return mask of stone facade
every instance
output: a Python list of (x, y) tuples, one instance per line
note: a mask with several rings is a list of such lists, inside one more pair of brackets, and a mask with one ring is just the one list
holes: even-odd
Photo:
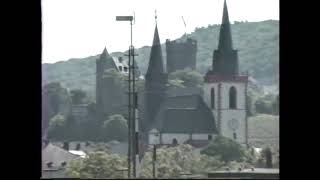
[(189, 69), (195, 70), (196, 68), (196, 61), (197, 45), (197, 41), (189, 38), (184, 42), (171, 41), (167, 38), (166, 43), (167, 65), (167, 73), (171, 73), (177, 70), (182, 70), (186, 68), (191, 68)]
[[(233, 82), (231, 81), (227, 82), (221, 81), (219, 82), (206, 82), (204, 86), (204, 100), (209, 107), (210, 107), (215, 118), (217, 123), (216, 125), (220, 134), (221, 135), (233, 139), (242, 144), (247, 144), (247, 129), (246, 106), (246, 89), (247, 84), (246, 81), (242, 82)], [(232, 86), (236, 89), (236, 108), (230, 108), (230, 95), (229, 93)], [(212, 96), (216, 96), (213, 98), (211, 98), (211, 93), (213, 89), (214, 93)], [(214, 108), (212, 105), (211, 99), (213, 99)]]

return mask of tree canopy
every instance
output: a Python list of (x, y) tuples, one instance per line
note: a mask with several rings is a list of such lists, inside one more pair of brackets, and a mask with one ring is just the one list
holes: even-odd
[(244, 148), (239, 144), (231, 139), (221, 136), (217, 136), (210, 144), (207, 148), (201, 151), (202, 154), (205, 154), (209, 156), (217, 156), (222, 158), (220, 159), (226, 162), (235, 161), (243, 161), (246, 157), (246, 153)]
[(94, 152), (88, 153), (87, 157), (83, 159), (77, 159), (72, 161), (68, 164), (66, 169), (66, 173), (69, 177), (76, 178), (82, 178), (86, 179), (91, 178), (99, 178), (103, 179), (110, 178), (124, 178), (126, 174), (121, 171), (120, 170), (127, 167), (126, 160), (127, 159), (116, 154), (112, 154), (102, 151), (96, 151)]
[(123, 141), (127, 140), (128, 134), (128, 130), (127, 121), (122, 115), (116, 114), (108, 117), (108, 119), (104, 122), (103, 126), (106, 136), (107, 139), (110, 140), (114, 140)]
[(175, 85), (185, 87), (201, 87), (203, 84), (203, 76), (199, 73), (189, 68), (186, 68), (182, 70), (178, 70), (169, 74), (169, 79)]

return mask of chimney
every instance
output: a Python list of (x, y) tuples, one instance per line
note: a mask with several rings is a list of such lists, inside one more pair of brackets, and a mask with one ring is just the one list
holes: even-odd
[(49, 162), (46, 164), (48, 168), (51, 168), (53, 164), (53, 162)]
[(81, 144), (79, 142), (76, 146), (76, 150), (80, 150), (81, 148)]
[(63, 148), (64, 149), (68, 151), (69, 151), (69, 142), (66, 141), (65, 143), (64, 141)]
[(122, 57), (118, 57), (119, 64), (120, 63), (124, 62), (123, 61), (123, 58)]
[(85, 146), (90, 146), (90, 142), (89, 144), (88, 140), (85, 144)]
[(66, 166), (66, 162), (64, 160), (61, 164), (61, 167), (65, 167)]

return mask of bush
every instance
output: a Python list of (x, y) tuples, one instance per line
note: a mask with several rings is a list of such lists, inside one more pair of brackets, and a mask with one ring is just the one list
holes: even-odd
[(128, 136), (128, 130), (127, 121), (122, 115), (116, 114), (115, 115), (109, 116), (109, 118), (104, 122), (103, 127), (107, 139), (110, 140), (115, 140), (122, 141), (127, 140)]
[(66, 124), (67, 126), (66, 120), (64, 116), (60, 114), (58, 114), (51, 118), (49, 123), (48, 138), (53, 139), (61, 139), (65, 138), (65, 130)]
[(119, 171), (119, 169), (127, 168), (126, 167), (126, 158), (120, 156), (116, 154), (111, 154), (104, 152), (100, 151), (96, 151), (96, 152), (89, 153), (87, 157), (84, 159), (77, 159), (72, 161), (67, 165), (66, 172), (67, 175), (72, 178), (82, 178), (86, 179), (91, 178), (99, 178), (97, 179), (104, 178), (102, 179), (109, 178), (125, 178), (124, 173)]
[(178, 86), (178, 87), (182, 85), (184, 87), (201, 87), (203, 84), (203, 76), (199, 73), (189, 68), (186, 68), (182, 70), (178, 70), (169, 74), (169, 83), (172, 82), (170, 83)]
[(257, 113), (269, 114), (273, 114), (273, 111), (272, 102), (264, 99), (265, 98), (259, 98), (255, 103), (255, 108)]
[(243, 161), (247, 159), (247, 155), (244, 148), (241, 145), (234, 141), (228, 138), (222, 136), (218, 136), (212, 142), (211, 141), (209, 146), (201, 151), (201, 154), (205, 154), (209, 156), (216, 156), (221, 157), (221, 160), (225, 162), (236, 161), (241, 162), (239, 161)]

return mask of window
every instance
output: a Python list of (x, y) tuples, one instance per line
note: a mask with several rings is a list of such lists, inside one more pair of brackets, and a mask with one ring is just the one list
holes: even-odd
[(233, 133), (233, 139), (236, 140), (237, 139), (237, 135), (234, 131)]
[(236, 103), (237, 105), (237, 95), (236, 88), (232, 86), (229, 91), (229, 108), (231, 109), (235, 109), (237, 108)]
[(212, 140), (212, 135), (208, 135), (208, 140)]
[(215, 93), (214, 88), (211, 88), (211, 108), (214, 109), (215, 107)]
[(123, 72), (122, 71), (122, 66), (119, 66), (119, 71)]
[(127, 72), (128, 71), (128, 67), (124, 67), (124, 72)]

